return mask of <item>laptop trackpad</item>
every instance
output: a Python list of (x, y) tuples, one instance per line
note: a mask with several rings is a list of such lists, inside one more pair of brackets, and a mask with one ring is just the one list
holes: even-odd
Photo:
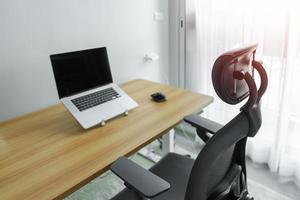
[(100, 118), (104, 119), (102, 120), (107, 120), (111, 118), (121, 114), (125, 112), (123, 108), (116, 102), (108, 102), (99, 106), (95, 107), (95, 111), (97, 115), (101, 116)]

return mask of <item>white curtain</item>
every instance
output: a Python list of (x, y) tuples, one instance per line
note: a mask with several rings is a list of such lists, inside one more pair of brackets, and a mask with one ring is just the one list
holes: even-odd
[(250, 139), (247, 145), (247, 154), (255, 163), (267, 163), (271, 171), (276, 172), (286, 178), (293, 179), (299, 186), (300, 176), (300, 20), (300, 7), (298, 1), (276, 0), (186, 0), (186, 71), (185, 84), (187, 88), (214, 96), (216, 101), (205, 111), (205, 116), (221, 123), (225, 123), (238, 113), (240, 105), (236, 106), (228, 105), (220, 101), (214, 91), (211, 81), (211, 70), (215, 60), (221, 53), (236, 47), (249, 43), (258, 43), (259, 47), (256, 58), (262, 60), (269, 76), (269, 85), (266, 93), (262, 99), (263, 124), (255, 139)]

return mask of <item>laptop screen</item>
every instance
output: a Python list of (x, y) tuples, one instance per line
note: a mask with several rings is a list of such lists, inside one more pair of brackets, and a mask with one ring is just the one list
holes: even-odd
[(52, 55), (51, 54), (50, 58), (52, 65), (57, 88), (60, 99), (61, 98), (69, 96), (97, 87), (110, 83), (112, 83), (112, 79), (107, 52), (105, 47), (101, 47), (103, 48), (98, 48), (79, 51)]

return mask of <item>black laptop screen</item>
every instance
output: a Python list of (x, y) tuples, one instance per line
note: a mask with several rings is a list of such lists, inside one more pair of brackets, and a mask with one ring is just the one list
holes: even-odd
[(112, 83), (112, 78), (109, 63), (107, 52), (105, 47), (100, 48), (91, 49), (73, 52), (51, 55), (50, 57), (52, 65), (57, 88), (60, 99), (61, 98), (68, 96), (87, 90), (100, 86), (105, 84)]

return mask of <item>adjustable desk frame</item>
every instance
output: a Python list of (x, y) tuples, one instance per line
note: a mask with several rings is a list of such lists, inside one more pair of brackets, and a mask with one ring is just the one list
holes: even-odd
[[(211, 97), (172, 87), (144, 80), (134, 80), (121, 85), (122, 89), (138, 102), (139, 107), (130, 112), (128, 117), (121, 116), (107, 122), (105, 127), (98, 126), (87, 130), (82, 129), (68, 111), (60, 104), (0, 123), (0, 199), (62, 199), (78, 189), (106, 171), (109, 167), (118, 157), (131, 155), (151, 142), (169, 131), (179, 123), (185, 116), (201, 110), (213, 101)], [(168, 101), (161, 103), (152, 102), (149, 95), (160, 90), (167, 95)]]

